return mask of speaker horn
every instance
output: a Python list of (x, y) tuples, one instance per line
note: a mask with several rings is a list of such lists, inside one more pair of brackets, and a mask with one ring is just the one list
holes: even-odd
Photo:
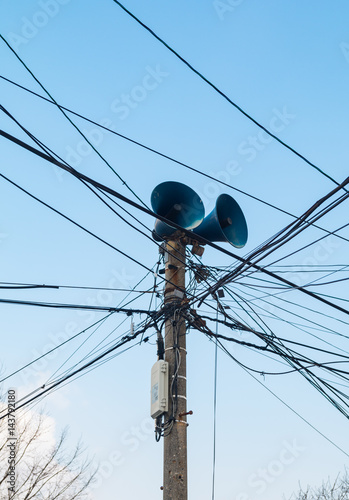
[(229, 195), (225, 194), (221, 194), (217, 199), (215, 208), (202, 222), (193, 232), (212, 242), (217, 241), (229, 242), (229, 243), (238, 248), (242, 248), (247, 242), (248, 233), (246, 221), (243, 213), (237, 202)]
[[(182, 227), (189, 230), (193, 229), (199, 225), (203, 220), (204, 216), (204, 207), (202, 201), (195, 191), (186, 185), (175, 181), (168, 181), (160, 184), (154, 189), (151, 195), (151, 203), (153, 210), (156, 214), (160, 215)], [(163, 237), (169, 238), (177, 229), (166, 223), (156, 219), (153, 236), (156, 241), (162, 241)]]

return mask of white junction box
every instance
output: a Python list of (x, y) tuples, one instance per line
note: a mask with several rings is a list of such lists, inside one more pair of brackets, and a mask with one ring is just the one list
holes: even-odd
[(162, 360), (158, 360), (153, 366), (151, 372), (151, 417), (155, 419), (163, 413), (168, 411), (168, 397), (169, 387), (168, 362)]

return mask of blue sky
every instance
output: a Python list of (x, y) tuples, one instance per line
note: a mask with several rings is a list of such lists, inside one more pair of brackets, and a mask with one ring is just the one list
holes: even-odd
[[(112, 129), (297, 216), (335, 187), (331, 181), (276, 142), (272, 141), (110, 0), (88, 1), (77, 0), (3, 1), (0, 7), (0, 32), (57, 102)], [(136, 1), (125, 4), (130, 10), (244, 110), (340, 183), (347, 177), (348, 158), (349, 10), (347, 2), (281, 2), (248, 0), (162, 3)], [(277, 500), (309, 482), (315, 484), (343, 470), (348, 457), (314, 431), (223, 353), (218, 356), (217, 448), (216, 497), (225, 500)], [(72, 442), (80, 436), (103, 471), (93, 492), (95, 500), (115, 497), (152, 499), (161, 498), (162, 468), (162, 445), (154, 442), (149, 414), (150, 367), (156, 360), (156, 346), (151, 343), (138, 345), (45, 398), (45, 410), (55, 419), (58, 429), (70, 425)], [(1, 179), (0, 251), (2, 281), (131, 289), (145, 276), (145, 269), (88, 235)], [(173, 180), (186, 183), (201, 195), (208, 215), (218, 195), (225, 192), (235, 197), (246, 215), (250, 236), (246, 247), (235, 252), (244, 256), (293, 220), (287, 215), (123, 140), (73, 115), (72, 119), (115, 170), (148, 206), (153, 188), (162, 181)], [(151, 269), (159, 259), (156, 246), (120, 221), (74, 178), (0, 137), (1, 173)], [(55, 107), (0, 79), (1, 104), (49, 148), (77, 169), (133, 199), (132, 194)], [(212, 461), (214, 345), (195, 330), (188, 334), (188, 408), (194, 410), (188, 433), (190, 498), (210, 498)], [(98, 313), (42, 309), (1, 304), (2, 349), (1, 360), (5, 376), (47, 351), (51, 347), (103, 317)], [(346, 420), (298, 374), (264, 378), (254, 375), (322, 433), (349, 453)], [(28, 291), (0, 291), (3, 298), (115, 306), (125, 299), (126, 293), (95, 290), (41, 289)], [(86, 337), (79, 338), (47, 360), (5, 382), (18, 387), (23, 395), (45, 383)], [(282, 262), (294, 265), (346, 265), (347, 261), (346, 242), (331, 237)], [(75, 363), (108, 334), (110, 341), (130, 330), (130, 318), (114, 315), (101, 326), (61, 371)], [(2, 41), (0, 45), (1, 75), (43, 95), (43, 91)], [(245, 363), (263, 371), (274, 364), (251, 351), (236, 347), (231, 350)], [(321, 236), (319, 230), (311, 228), (283, 248), (276, 257), (281, 257)], [(344, 203), (321, 220), (322, 225), (332, 231), (348, 221)], [(202, 260), (207, 266), (231, 266), (232, 258), (207, 247)], [(289, 299), (346, 321), (346, 317), (293, 291)], [(306, 311), (306, 316), (345, 334), (348, 325)], [(2, 129), (29, 143), (29, 139), (7, 116), (0, 114)], [(277, 335), (301, 339), (302, 333), (268, 318)], [(347, 282), (326, 288), (322, 292), (348, 299)], [(145, 295), (134, 302), (134, 307), (148, 308), (151, 296)], [(288, 277), (301, 284), (312, 278), (296, 272)], [(152, 228), (153, 218), (131, 210), (145, 224)], [(268, 310), (290, 318), (278, 309), (280, 304), (276, 298)], [(137, 290), (149, 289), (154, 279), (149, 275)], [(329, 340), (345, 350), (347, 342), (334, 336)], [(289, 305), (291, 312), (302, 315), (305, 311)]]

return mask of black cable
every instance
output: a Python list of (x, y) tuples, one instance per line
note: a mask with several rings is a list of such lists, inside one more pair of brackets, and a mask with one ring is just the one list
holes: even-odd
[[(282, 318), (271, 311), (270, 310), (269, 316), (265, 315), (267, 318), (282, 321), (294, 328), (308, 334), (326, 344), (336, 348), (333, 344), (312, 333), (308, 331), (308, 329), (315, 330), (325, 334), (330, 333), (340, 335), (339, 332), (331, 329), (322, 325), (322, 324), (311, 321), (307, 318), (293, 313), (292, 314), (318, 326), (319, 328), (297, 323), (293, 321), (286, 320), (285, 318)], [(245, 295), (251, 296), (258, 301), (258, 297), (255, 296), (244, 291)], [(263, 306), (255, 303), (255, 307), (264, 311)], [(291, 314), (288, 310), (278, 307), (287, 313)], [(261, 301), (269, 305), (271, 304), (264, 300)], [(239, 302), (234, 299), (234, 300), (239, 307)], [(344, 352), (348, 352), (342, 349), (338, 349)], [(260, 312), (259, 317), (263, 315)], [(348, 340), (349, 337), (345, 336)], [(229, 295), (231, 293), (227, 292)], [(250, 304), (252, 301), (250, 299)]]
[[(96, 187), (101, 189), (130, 205), (146, 213), (151, 216), (169, 224), (182, 232), (186, 235), (202, 244), (206, 244), (211, 247), (231, 257), (268, 275), (273, 277), (286, 284), (342, 312), (349, 315), (349, 311), (340, 306), (329, 301), (315, 293), (298, 286), (286, 279), (281, 277), (266, 269), (217, 245), (201, 236), (197, 235), (173, 222), (160, 215), (153, 212), (140, 205), (110, 188), (88, 177), (72, 168), (62, 164), (9, 134), (0, 129), (0, 135), (25, 148), (50, 162), (71, 173), (77, 178), (82, 179)], [(332, 194), (340, 189), (349, 183), (349, 178), (347, 178), (336, 188), (330, 193)], [(217, 288), (221, 287), (223, 283), (219, 282), (216, 286), (206, 293), (206, 295), (211, 293)], [(22, 188), (19, 188), (28, 194), (47, 206), (49, 206), (33, 196)], [(5, 179), (18, 187), (14, 182)], [(145, 265), (141, 265), (148, 270)], [(200, 300), (205, 300), (205, 297)], [(0, 175), (5, 178), (1, 173)]]
[(293, 148), (287, 144), (260, 123), (229, 98), (228, 96), (196, 69), (184, 58), (172, 48), (151, 29), (144, 23), (126, 8), (117, 0), (112, 0), (141, 26), (146, 30), (182, 62), (192, 71), (226, 100), (228, 102), (247, 118), (251, 121), (258, 127), (279, 143), (316, 170), (324, 176), (326, 177), (338, 186), (340, 185), (337, 181), (327, 174), (304, 156), (299, 153)]
[[(349, 418), (349, 414), (345, 408), (349, 408), (348, 403), (344, 401), (341, 395), (341, 391), (339, 391), (333, 387), (323, 383), (322, 379), (316, 376), (305, 366), (300, 363), (312, 361), (307, 358), (300, 359), (281, 351), (274, 343), (268, 344), (274, 347), (275, 353), (280, 355), (292, 366), (298, 365), (299, 369), (297, 369), (298, 373), (302, 376), (316, 389), (339, 411), (347, 418)], [(241, 366), (247, 369), (262, 374), (266, 373), (247, 366), (238, 360), (219, 342), (223, 350), (237, 363)], [(336, 396), (336, 400), (320, 386), (324, 384), (326, 388)], [(345, 406), (344, 408), (338, 401), (343, 402)], [(349, 396), (344, 395), (345, 398), (349, 399)], [(328, 367), (322, 366), (323, 369)], [(212, 332), (210, 332), (210, 336), (212, 336)], [(339, 374), (338, 369), (336, 374)]]
[[(58, 390), (86, 375), (92, 371), (98, 368), (104, 364), (121, 355), (138, 345), (138, 342), (118, 352), (115, 353), (108, 358), (102, 360), (93, 365), (78, 375), (69, 379), (68, 381), (64, 382), (64, 381), (56, 387), (46, 393), (42, 395), (39, 394), (35, 400), (35, 403), (32, 402), (27, 405), (26, 404), (23, 406), (28, 406), (28, 408), (32, 408), (42, 401), (47, 396), (52, 394)], [(45, 387), (43, 386), (36, 390), (31, 393), (32, 394)]]
[(119, 3), (118, 1), (117, 3)]
[[(77, 369), (73, 372), (54, 383), (49, 387), (43, 389), (41, 393), (35, 396), (21, 404), (16, 405), (16, 411), (25, 406), (29, 404), (33, 401), (42, 396), (56, 387), (57, 387), (74, 376), (90, 367), (102, 359), (106, 356), (127, 343), (133, 340), (143, 332), (143, 329), (139, 330), (141, 331), (135, 332), (133, 336), (127, 336), (122, 339), (118, 344), (109, 349), (81, 367)], [(6, 414), (0, 417), (0, 421), (1, 420), (7, 417), (8, 413)], [(149, 324), (144, 327), (144, 329), (148, 329), (152, 324)]]
[[(162, 153), (155, 149), (145, 145), (114, 130), (102, 125), (95, 121), (60, 104), (58, 104), (59, 107), (72, 114), (121, 138), (157, 155), (197, 173), (207, 178), (247, 196), (270, 207), (294, 218), (298, 217), (284, 210), (248, 193), (237, 188), (197, 169), (168, 155)], [(53, 101), (32, 91), (21, 85), (0, 75), (0, 78), (42, 99), (51, 104), (57, 104)]]
[[(330, 281), (317, 283), (314, 281), (317, 281), (321, 279), (323, 279), (323, 277), (318, 278), (318, 279), (302, 285), (305, 288), (307, 288), (315, 286), (322, 286), (341, 282), (348, 281), (349, 277), (343, 278), (338, 279)], [(278, 290), (288, 290), (291, 288), (284, 286), (285, 287), (279, 286), (275, 286), (259, 285), (241, 281), (238, 281), (239, 285), (246, 286), (253, 288), (273, 289)], [(256, 277), (252, 276), (251, 279), (257, 279)]]
[[(279, 248), (287, 243), (297, 236), (306, 229), (307, 229), (312, 222), (322, 217), (335, 208), (341, 203), (347, 200), (349, 196), (349, 193), (346, 193), (335, 200), (331, 202), (328, 206), (324, 208), (311, 219), (307, 220), (304, 218), (309, 215), (309, 211), (293, 223), (292, 223), (274, 237), (269, 240), (266, 244), (261, 246), (251, 253), (248, 257), (251, 260), (259, 255), (259, 258), (254, 260), (255, 264), (264, 259)], [(332, 230), (331, 235), (347, 226), (347, 223), (335, 231)], [(318, 206), (318, 202), (312, 207), (314, 212)], [(314, 243), (324, 238), (320, 238), (312, 243)], [(280, 235), (288, 230), (283, 236)], [(323, 237), (328, 237), (330, 234), (328, 234)], [(284, 259), (279, 259), (277, 262)]]
[[(127, 257), (137, 263), (138, 262), (118, 249), (77, 223), (71, 219), (44, 202), (27, 191), (1, 174), (0, 175), (1, 176), (33, 198), (79, 227), (104, 243), (110, 246), (116, 250), (123, 255)], [(47, 148), (39, 141), (29, 132), (20, 125), (15, 118), (10, 115), (19, 126), (27, 133), (28, 133), (33, 140), (46, 150)], [(142, 231), (135, 227), (130, 223), (123, 218), (120, 214), (116, 214), (126, 222), (139, 232), (151, 240), (155, 244), (160, 247), (160, 245)], [(86, 186), (94, 192), (93, 190), (86, 181), (78, 176), (74, 175), (76, 177)], [(58, 162), (61, 166), (67, 169), (72, 173), (75, 172), (67, 163), (65, 165)], [(50, 153), (47, 157), (51, 162), (56, 163), (57, 161)], [(29, 148), (39, 152), (40, 156), (44, 154), (45, 159), (47, 155), (29, 146)], [(96, 187), (103, 193), (105, 192), (99, 187), (104, 185), (100, 185)], [(104, 200), (103, 200), (113, 212), (116, 213), (113, 208), (108, 205)], [(145, 209), (147, 213), (154, 214), (147, 209)], [(178, 260), (184, 264), (185, 262), (184, 260), (182, 261), (177, 257)], [(167, 249), (168, 253), (171, 254), (171, 251)], [(141, 264), (146, 269), (150, 271), (149, 269)], [(161, 278), (165, 281), (167, 281), (166, 278)], [(101, 199), (97, 193), (93, 193), (95, 194)], [(91, 183), (94, 185), (100, 183)], [(137, 208), (140, 206), (136, 204)], [(128, 200), (129, 202), (132, 200)]]
[(49, 308), (69, 309), (86, 310), (91, 310), (105, 312), (122, 312), (128, 315), (135, 314), (147, 314), (151, 315), (155, 313), (155, 311), (151, 311), (144, 309), (135, 309), (117, 308), (110, 306), (100, 306), (71, 304), (40, 302), (20, 300), (8, 299), (0, 299), (0, 303), (12, 304), (19, 305), (24, 305), (40, 307)]
[[(135, 226), (122, 216), (102, 198), (101, 194), (106, 197), (115, 204), (147, 230), (149, 233), (153, 233), (151, 229), (141, 222), (132, 214), (118, 203), (106, 193), (99, 188), (96, 188), (99, 194), (86, 182), (80, 178), (80, 180), (84, 186), (88, 188), (99, 200), (124, 222), (144, 236), (159, 248), (162, 246), (150, 236)], [(28, 135), (52, 160), (59, 161), (67, 167), (71, 168), (69, 164), (56, 154), (23, 126), (10, 112), (1, 105), (0, 104), (0, 109), (10, 118), (16, 123), (18, 127)], [(177, 259), (183, 264), (185, 264), (184, 260)], [(168, 254), (172, 255), (169, 249)], [(170, 246), (168, 241), (168, 246)]]
[[(337, 445), (317, 429), (291, 407), (271, 390), (250, 373), (249, 369), (243, 366), (243, 364), (238, 361), (220, 342), (218, 342), (221, 349), (242, 368), (253, 378), (272, 394), (274, 396), (283, 404), (299, 417), (317, 432), (323, 437), (346, 455), (349, 457), (349, 455)], [(261, 374), (264, 372), (260, 372)]]
[[(67, 167), (71, 169), (70, 165), (51, 150), (40, 141), (30, 132), (23, 126), (19, 122), (12, 114), (1, 105), (0, 104), (0, 109), (20, 127), (45, 153), (53, 160), (58, 160), (63, 163)], [(112, 208), (91, 186), (80, 178), (78, 179), (96, 196), (115, 214), (131, 227), (147, 238), (151, 241), (159, 246), (157, 242), (156, 244), (153, 239), (128, 221)], [(97, 189), (100, 193), (104, 195), (110, 200), (114, 202), (118, 207), (123, 209), (126, 213), (132, 217), (139, 223), (136, 217), (131, 214), (113, 199), (106, 193), (99, 188)], [(148, 227), (141, 223), (142, 226), (146, 228), (150, 233), (151, 231)], [(179, 261), (185, 264), (184, 260)]]
[[(261, 317), (253, 308), (250, 302), (246, 300), (240, 295), (236, 293), (233, 295), (228, 292), (228, 293), (233, 299), (233, 300), (237, 302), (234, 295), (235, 295), (243, 302), (246, 307), (247, 308), (243, 307), (241, 303), (239, 304), (240, 306), (252, 321), (254, 321), (258, 326), (258, 327), (262, 329), (264, 334), (266, 334), (266, 330), (269, 330), (269, 333), (272, 334), (271, 330)], [(226, 318), (229, 317), (229, 319), (232, 319), (228, 315), (224, 309), (222, 311)], [(259, 324), (256, 319), (251, 315), (253, 314), (258, 318), (259, 322)], [(224, 290), (226, 290), (226, 287), (224, 287)], [(254, 330), (253, 333), (255, 333)]]
[[(349, 198), (349, 194), (348, 192), (343, 195), (329, 204), (329, 206), (321, 210), (321, 212), (308, 221), (303, 221), (307, 223), (301, 226), (303, 227), (296, 227), (301, 225), (299, 221), (294, 228), (291, 229), (288, 234), (285, 235), (277, 241), (273, 241), (273, 245), (268, 244), (265, 249), (262, 248), (258, 253), (262, 253), (264, 251), (264, 253), (256, 262), (258, 262), (266, 257), (296, 236), (309, 227), (308, 222), (312, 223), (312, 221), (317, 220), (325, 215), (338, 206), (338, 205)], [(346, 224), (337, 230), (341, 230), (349, 224)], [(272, 246), (272, 249), (267, 252), (265, 251)], [(334, 232), (330, 233), (334, 235)], [(249, 257), (252, 258), (252, 256)]]
[[(253, 261), (256, 264), (289, 241), (300, 233), (309, 227), (307, 219), (314, 212), (326, 201), (334, 194), (338, 191), (337, 187), (336, 189), (327, 194), (310, 207), (298, 220), (293, 222), (280, 231), (266, 242), (250, 253), (247, 257), (249, 261)], [(321, 209), (320, 212), (313, 216), (311, 220), (317, 220), (326, 214), (349, 197), (349, 193), (347, 192), (337, 199), (331, 202), (328, 206)], [(230, 279), (235, 278), (243, 272), (245, 273), (249, 269), (241, 265), (229, 274)], [(277, 260), (272, 263), (280, 261), (281, 259)]]
[[(115, 196), (125, 202), (154, 217), (170, 224), (190, 236), (192, 235), (191, 231), (185, 229), (173, 222), (166, 219), (166, 218), (152, 212), (141, 206), (124, 196), (94, 180), (59, 162), (12, 136), (1, 130), (0, 131), (0, 135), (1, 135), (34, 153), (50, 162), (55, 164), (63, 169), (68, 171), (78, 178), (82, 179), (103, 190)], [(255, 268), (285, 283), (290, 285), (307, 294), (343, 312), (349, 315), (349, 311), (326, 300), (309, 291), (296, 286), (291, 282), (271, 272), (266, 269), (256, 265), (237, 255), (224, 249), (200, 236), (196, 235), (194, 236), (200, 243), (209, 245), (213, 248), (233, 257), (238, 260)], [(349, 177), (341, 184), (346, 185), (349, 181)], [(340, 188), (337, 188), (333, 191), (336, 191)]]
[(68, 343), (87, 331), (91, 328), (100, 323), (106, 319), (109, 318), (112, 313), (110, 313), (110, 314), (100, 319), (86, 328), (82, 330), (73, 336), (48, 351), (42, 355), (13, 372), (2, 379), (1, 378), (0, 383), (2, 383), (6, 380), (38, 361), (64, 345)]
[(32, 77), (53, 102), (62, 114), (84, 139), (95, 152), (109, 168), (118, 178), (122, 183), (135, 197), (139, 201), (145, 206), (147, 206), (130, 187), (116, 171), (111, 165), (98, 151), (95, 147), (88, 139), (85, 135), (79, 128), (71, 119), (59, 105), (55, 99), (51, 95), (47, 90), (41, 83), (12, 47), (0, 33), (0, 37), (7, 46)]
[[(308, 363), (307, 367), (300, 365), (291, 370), (280, 372), (271, 372), (256, 370), (241, 363), (234, 356), (233, 358), (237, 363), (253, 372), (265, 375), (282, 375), (296, 372), (300, 372), (303, 370), (308, 371), (310, 367), (324, 368), (337, 375), (341, 375), (345, 380), (349, 381), (348, 377), (343, 377), (343, 374), (349, 375), (349, 371), (338, 370), (329, 365), (347, 362), (349, 361), (333, 361), (325, 363), (320, 363), (312, 361), (305, 357), (301, 358), (295, 351), (289, 350), (291, 352), (295, 352), (298, 356), (298, 357), (288, 355), (280, 351), (268, 349), (247, 343), (236, 341), (250, 349), (253, 348), (257, 348), (262, 349), (261, 354), (265, 351), (272, 353), (275, 355), (280, 355), (285, 360), (299, 363), (300, 362)], [(223, 339), (227, 341), (235, 341), (237, 340), (221, 335), (215, 334), (211, 331), (205, 331), (201, 330), (206, 336), (214, 338), (218, 341), (218, 339)], [(273, 344), (270, 340), (269, 345)], [(276, 340), (280, 340), (277, 337)], [(275, 344), (274, 347), (278, 347)]]
[[(46, 387), (47, 385), (51, 380), (76, 353), (81, 349), (103, 324), (106, 320), (107, 318), (104, 319), (104, 320), (97, 325), (96, 326), (92, 332), (81, 342), (79, 346), (74, 349), (74, 350), (54, 372), (50, 376), (46, 381), (45, 383)], [(87, 354), (77, 363), (73, 366), (76, 366), (86, 359), (88, 358), (91, 353), (91, 351)], [(113, 330), (114, 331), (120, 326), (127, 320), (127, 317)], [(95, 346), (92, 351), (94, 351), (99, 346)], [(72, 369), (68, 369), (68, 373), (70, 370)]]
[[(280, 273), (282, 272), (285, 273), (290, 273), (297, 272), (294, 270), (298, 268), (302, 269), (305, 268), (307, 269), (306, 273), (312, 272), (314, 273), (319, 272), (323, 272), (330, 268), (340, 267), (341, 268), (348, 268), (349, 264), (290, 264), (277, 266), (271, 264), (270, 267), (278, 268)], [(317, 268), (315, 269), (308, 269), (310, 268)]]
[[(61, 212), (46, 203), (38, 198), (34, 195), (20, 186), (16, 183), (0, 173), (0, 177), (1, 177), (26, 194), (51, 210), (61, 216), (81, 229), (100, 241), (116, 251), (125, 257), (129, 259), (138, 265), (149, 271), (151, 270), (149, 268), (132, 257), (100, 237), (95, 234)], [(0, 133), (1, 136), (1, 130)]]
[(0, 282), (0, 289), (12, 290), (31, 289), (43, 288), (46, 289), (59, 289), (86, 290), (103, 291), (126, 292), (145, 294), (146, 293), (153, 293), (153, 286), (147, 290), (140, 290), (120, 288), (104, 287), (91, 286), (67, 285), (56, 285), (34, 284), (30, 283), (30, 284), (15, 282)]
[[(201, 171), (185, 163), (171, 157), (139, 142), (124, 135), (114, 130), (102, 125), (97, 122), (78, 113), (58, 103), (59, 107), (72, 114), (88, 122), (136, 145), (144, 149), (197, 173), (205, 177), (244, 195), (291, 217), (297, 220), (297, 216), (268, 202), (250, 194), (234, 186)], [(1, 75), (0, 78), (50, 103), (56, 105), (56, 103), (45, 97)], [(325, 232), (330, 235), (332, 233), (324, 228), (314, 224), (311, 225)], [(335, 234), (336, 237), (345, 241), (349, 241), (348, 239), (340, 235)]]
[[(70, 168), (69, 164), (57, 155), (40, 141), (30, 132), (23, 126), (19, 122), (4, 106), (0, 105), (0, 109), (20, 127), (22, 131), (23, 131), (50, 157), (54, 160), (58, 159), (60, 161)], [(99, 194), (87, 183), (81, 179), (79, 180), (103, 203), (117, 216), (131, 227), (147, 238), (155, 244), (158, 245), (151, 236), (148, 235), (132, 224), (123, 217), (104, 200), (100, 194)], [(151, 233), (152, 231), (143, 224), (142, 225)], [(137, 219), (124, 209), (128, 214), (136, 220)], [(102, 192), (105, 196), (109, 196), (107, 194)], [(141, 221), (137, 221), (138, 223)]]
[[(117, 338), (110, 341), (105, 345), (101, 347), (99, 347), (108, 337), (124, 324), (127, 319), (126, 318), (118, 324), (109, 334), (80, 359), (58, 376), (50, 383), (52, 383), (65, 377), (74, 370), (85, 361), (91, 358), (101, 352), (105, 352), (105, 349), (108, 349), (108, 346), (115, 346), (117, 342), (125, 338), (132, 336), (130, 330), (128, 330), (117, 337)], [(67, 362), (84, 344), (91, 336), (95, 332), (92, 332), (88, 338), (84, 340), (82, 344), (73, 352), (49, 378), (48, 381), (50, 381), (56, 374)], [(108, 358), (104, 358), (97, 363), (92, 366), (97, 367), (110, 359), (112, 359), (115, 353)], [(140, 330), (146, 323), (146, 320), (139, 325)], [(100, 326), (99, 324), (97, 328)]]
[(54, 388), (49, 392), (43, 395), (39, 395), (34, 405), (33, 402), (28, 404), (28, 408), (32, 408), (42, 401), (46, 397), (52, 394), (58, 390), (63, 388), (73, 382), (86, 375), (108, 362), (123, 354), (131, 349), (135, 348), (138, 344), (137, 343), (125, 348), (119, 352), (114, 353), (110, 358), (105, 359), (94, 365), (85, 371)]
[[(287, 356), (288, 360), (293, 360), (300, 366), (295, 368), (296, 371), (304, 370), (308, 371), (309, 367), (320, 367), (332, 371), (341, 376), (342, 373), (348, 373), (338, 369), (334, 370), (331, 365), (341, 363), (346, 363), (349, 361), (349, 357), (340, 353), (334, 352), (300, 343), (289, 341), (291, 344), (297, 345), (336, 357), (340, 357), (341, 361), (334, 361), (323, 363), (324, 362), (319, 363), (307, 357), (299, 358), (300, 354), (284, 345), (282, 341), (289, 342), (288, 340), (277, 337), (273, 334), (267, 336), (253, 330), (249, 330), (253, 333), (266, 342), (266, 347), (271, 346), (274, 352), (284, 357)], [(237, 342), (243, 345), (260, 349), (266, 349), (266, 348), (254, 345), (221, 335), (215, 334), (210, 330), (199, 328), (198, 329), (211, 336), (215, 336), (217, 338), (221, 338), (230, 341)], [(230, 327), (232, 326), (225, 321), (219, 321), (222, 323)], [(287, 353), (280, 351), (280, 347), (287, 349)], [(304, 362), (308, 364), (308, 366), (300, 365), (299, 362)], [(218, 317), (216, 320), (216, 328), (218, 323)], [(212, 317), (207, 319), (214, 321)], [(223, 314), (227, 314), (222, 309)], [(201, 315), (201, 318), (206, 317)], [(196, 326), (194, 321), (193, 326)]]
[[(30, 284), (9, 283), (2, 283), (2, 286), (0, 286), (0, 289), (13, 290), (34, 289), (43, 288), (54, 289), (58, 289), (59, 287), (58, 286), (50, 285)], [(8, 286), (3, 286), (3, 285), (7, 285)]]
[[(113, 312), (108, 315), (102, 318), (83, 330), (72, 337), (63, 342), (54, 348), (33, 361), (22, 367), (16, 371), (12, 373), (0, 381), (0, 383), (14, 375), (23, 369), (27, 367), (49, 354), (77, 337), (86, 331), (102, 322), (106, 319), (110, 317), (113, 313)], [(127, 290), (128, 294), (119, 303), (117, 307), (121, 307), (123, 302), (128, 298), (133, 291), (135, 291), (135, 288), (140, 285), (149, 274), (149, 272), (139, 280), (133, 288), (133, 290)], [(124, 307), (130, 304), (139, 298), (137, 297), (130, 300), (124, 304)], [(147, 292), (145, 292), (139, 292), (143, 294)], [(102, 340), (105, 341), (107, 337)]]
[[(110, 196), (99, 188), (96, 188), (98, 192), (95, 191), (93, 187), (83, 180), (79, 179), (85, 187), (86, 187), (106, 206), (124, 222), (144, 236), (154, 244), (158, 246), (159, 250), (161, 245), (150, 236), (135, 226), (122, 216), (112, 207), (109, 204), (102, 196), (106, 197), (143, 227), (150, 233), (152, 233), (151, 229), (141, 222), (132, 214), (118, 203)], [(71, 168), (69, 164), (56, 154), (23, 126), (12, 114), (1, 105), (0, 104), (0, 109), (10, 118), (16, 123), (18, 127), (28, 135), (52, 160), (58, 160), (67, 166), (65, 167)], [(183, 260), (179, 259), (177, 255), (177, 260), (185, 265), (185, 260), (183, 255)], [(171, 246), (170, 242), (167, 242), (167, 247), (172, 247)], [(167, 252), (172, 255), (171, 251), (167, 248)], [(159, 237), (164, 241), (164, 238)]]
[[(124, 319), (124, 320), (105, 337), (86, 355), (77, 363), (71, 368), (68, 371), (72, 369), (86, 359), (94, 354), (95, 354), (102, 349), (102, 347), (100, 347), (97, 351), (97, 348), (109, 338), (116, 330), (117, 329), (125, 322), (127, 318)], [(145, 278), (150, 274), (148, 272), (144, 277), (139, 280), (134, 287), (135, 288), (140, 285)], [(127, 299), (131, 292), (129, 292), (119, 303), (117, 307), (121, 307), (122, 303)], [(103, 346), (103, 349), (104, 349), (113, 342), (114, 342), (119, 339), (122, 335), (116, 339), (112, 340), (114, 341), (109, 341), (108, 344)], [(133, 299), (129, 301), (124, 305), (128, 305), (137, 299)], [(156, 319), (154, 315), (153, 319), (156, 325)], [(81, 347), (80, 345), (79, 348)], [(53, 376), (52, 374), (51, 377)]]
[[(217, 376), (218, 356), (217, 358), (218, 350), (218, 337), (216, 337), (215, 347), (214, 368), (214, 386), (213, 409), (213, 417), (214, 421), (213, 428), (213, 453), (212, 476), (212, 500), (214, 500), (215, 496), (215, 481), (216, 459), (216, 428), (217, 406)], [(216, 322), (216, 335), (218, 335), (218, 322)], [(217, 307), (216, 318), (218, 320), (218, 309)]]
[[(157, 284), (158, 273), (161, 262), (160, 260), (159, 260), (156, 265), (156, 269), (154, 273), (153, 274), (153, 293), (150, 298), (150, 301), (148, 309), (149, 313), (151, 311), (152, 303), (153, 305), (154, 296), (156, 296), (157, 292), (156, 290), (158, 285)], [(140, 344), (143, 340), (144, 333), (141, 338), (140, 342)], [(132, 321), (132, 316), (131, 319)]]
[[(271, 297), (290, 305), (302, 308), (311, 312), (338, 322), (342, 323), (348, 327), (349, 323), (347, 322), (326, 314), (321, 311), (316, 310), (308, 307), (303, 304), (299, 304), (288, 300), (278, 296), (280, 294), (269, 294), (261, 297), (255, 297), (249, 301), (254, 302), (257, 300), (264, 302), (268, 305), (274, 305), (264, 299), (270, 297)], [(291, 312), (287, 309), (283, 308), (278, 304), (277, 308), (281, 310), (306, 321), (312, 324), (323, 327), (330, 333), (349, 339), (349, 336), (343, 334), (334, 329), (332, 329), (298, 314), (293, 311)]]

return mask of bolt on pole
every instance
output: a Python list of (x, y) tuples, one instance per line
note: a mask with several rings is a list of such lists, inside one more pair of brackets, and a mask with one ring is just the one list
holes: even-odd
[(165, 267), (165, 273), (166, 283), (164, 293), (164, 304), (170, 308), (171, 313), (165, 324), (165, 359), (169, 364), (169, 406), (168, 411), (164, 416), (165, 421), (171, 418), (171, 427), (164, 437), (164, 453), (163, 500), (187, 500), (187, 427), (186, 416), (187, 410), (186, 387), (186, 323), (181, 313), (181, 305), (185, 296), (185, 245), (179, 240), (167, 241), (166, 248), (167, 261)]

